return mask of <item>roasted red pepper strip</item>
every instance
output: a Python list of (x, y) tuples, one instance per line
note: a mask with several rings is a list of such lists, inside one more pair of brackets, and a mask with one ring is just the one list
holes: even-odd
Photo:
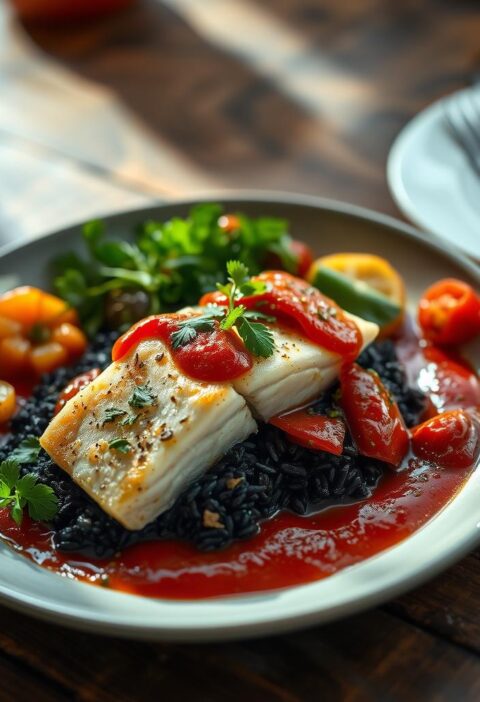
[(397, 467), (400, 465), (409, 448), (409, 435), (398, 407), (386, 389), (375, 371), (363, 369), (357, 364), (343, 366), (341, 373), (341, 403), (350, 431), (359, 451), (363, 455), (378, 459)]
[(342, 453), (346, 429), (344, 422), (339, 418), (332, 418), (322, 415), (315, 415), (305, 408), (271, 418), (269, 422), (287, 433), (295, 442), (312, 450), (320, 450), (337, 455)]
[(453, 279), (445, 279), (436, 283), (426, 290), (420, 301), (418, 313), (419, 323), (426, 338), (439, 345), (458, 345), (468, 342), (480, 334), (480, 298), (471, 286), (459, 280)]
[[(272, 315), (281, 323), (294, 328), (305, 337), (329, 351), (342, 355), (346, 360), (358, 357), (362, 343), (362, 336), (357, 326), (336, 303), (304, 280), (280, 271), (265, 271), (251, 280), (265, 282), (268, 290), (257, 295), (243, 297), (238, 302), (249, 309)], [(221, 305), (227, 304), (227, 299), (222, 293), (214, 292), (203, 296), (200, 301), (200, 305), (214, 304)]]
[(412, 444), (415, 455), (426, 460), (431, 461), (436, 465), (446, 468), (466, 468), (474, 465), (478, 459), (480, 451), (480, 418), (478, 412), (474, 410), (459, 409), (443, 413), (428, 420), (415, 428), (412, 433)]

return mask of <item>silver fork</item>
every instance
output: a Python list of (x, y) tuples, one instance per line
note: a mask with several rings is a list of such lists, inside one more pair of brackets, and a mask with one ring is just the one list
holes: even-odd
[(444, 101), (444, 116), (451, 133), (467, 155), (476, 172), (480, 175), (480, 86), (477, 85), (448, 98)]

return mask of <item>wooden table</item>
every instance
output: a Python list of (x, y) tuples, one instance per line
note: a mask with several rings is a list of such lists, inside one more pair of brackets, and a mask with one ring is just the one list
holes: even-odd
[[(162, 4), (151, 0), (107, 20), (69, 29), (4, 26), (3, 60), (0, 64), (0, 239), (37, 236), (48, 229), (107, 210), (143, 205), (154, 197), (188, 194), (212, 187), (253, 187), (309, 192), (363, 204), (399, 216), (385, 183), (385, 163), (389, 146), (402, 125), (432, 100), (467, 83), (480, 61), (480, 15), (477, 3), (466, 0), (363, 0), (347, 3), (330, 0), (170, 0)], [(429, 584), (383, 607), (335, 624), (274, 638), (224, 645), (145, 644), (81, 634), (39, 622), (0, 608), (0, 700), (64, 700), (137, 701), (157, 699), (194, 700), (346, 700), (351, 701), (480, 700), (480, 553), (474, 553)], [(113, 101), (123, 114), (100, 133), (105, 106)], [(24, 56), (39, 49), (44, 54), (27, 66)], [(25, 55), (5, 41), (15, 34)], [(61, 71), (51, 81), (45, 77), (50, 70)]]

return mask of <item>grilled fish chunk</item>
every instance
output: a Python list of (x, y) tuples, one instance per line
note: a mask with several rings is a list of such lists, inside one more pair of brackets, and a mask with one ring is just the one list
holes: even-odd
[[(267, 358), (255, 357), (251, 370), (233, 382), (235, 390), (244, 397), (256, 415), (266, 421), (273, 416), (305, 404), (314, 399), (323, 391), (330, 386), (339, 375), (342, 360), (341, 356), (328, 351), (294, 332), (275, 325), (272, 329), (275, 343), (273, 355)], [(374, 340), (379, 330), (377, 325), (350, 314), (344, 313), (354, 320), (362, 334), (364, 348)]]
[(256, 424), (243, 398), (228, 384), (215, 384), (196, 381), (183, 375), (176, 367), (166, 347), (158, 340), (142, 341), (123, 361), (113, 363), (89, 385), (72, 398), (52, 421), (40, 440), (42, 446), (57, 464), (109, 514), (130, 530), (140, 529), (168, 508), (189, 483), (205, 471), (233, 445), (256, 431)]

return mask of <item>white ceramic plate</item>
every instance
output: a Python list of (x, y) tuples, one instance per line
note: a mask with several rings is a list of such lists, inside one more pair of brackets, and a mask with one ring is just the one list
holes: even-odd
[(405, 126), (396, 139), (390, 151), (387, 167), (387, 177), (391, 192), (401, 210), (416, 224), (442, 237), (447, 241), (461, 248), (475, 258), (480, 260), (480, 177), (472, 168), (467, 157), (448, 130), (443, 113), (443, 104), (450, 96), (433, 104), (420, 113)]
[[(381, 554), (322, 581), (278, 591), (192, 602), (149, 599), (115, 592), (69, 580), (36, 566), (4, 545), (0, 545), (0, 601), (23, 612), (79, 628), (139, 638), (182, 640), (208, 640), (229, 639), (278, 632), (332, 620), (374, 605), (410, 588), (448, 566), (480, 542), (480, 471), (476, 471), (460, 493), (441, 513), (413, 536)], [(257, 215), (283, 216), (290, 220), (292, 233), (313, 245), (318, 254), (344, 250), (374, 252), (389, 258), (404, 275), (412, 303), (426, 285), (449, 274), (479, 285), (480, 271), (466, 259), (440, 242), (390, 218), (352, 206), (293, 196), (245, 196), (210, 199), (224, 200), (229, 208)], [(79, 245), (79, 227), (74, 227), (23, 246), (12, 247), (0, 256), (0, 276), (17, 272), (22, 282), (43, 285), (47, 283), (46, 267), (51, 255)], [(173, 214), (184, 215), (191, 203), (181, 203), (112, 216), (108, 220), (110, 231), (120, 234), (131, 231), (132, 225), (148, 217), (167, 218)]]

